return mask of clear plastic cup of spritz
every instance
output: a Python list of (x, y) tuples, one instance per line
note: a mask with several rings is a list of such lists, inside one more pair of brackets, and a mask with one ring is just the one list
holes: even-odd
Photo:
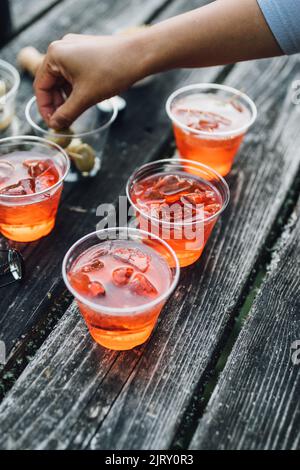
[(0, 233), (9, 239), (20, 242), (31, 242), (39, 239), (49, 234), (54, 227), (64, 181), (70, 166), (69, 157), (58, 145), (36, 137), (28, 136), (21, 136), (0, 139)]
[[(78, 241), (70, 248), (63, 261), (63, 277), (67, 287), (74, 296), (92, 337), (99, 344), (109, 349), (116, 350), (129, 350), (143, 343), (148, 339), (152, 332), (162, 309), (177, 285), (180, 270), (178, 261), (174, 252), (164, 241), (153, 235), (144, 231), (130, 228), (109, 228), (87, 235)], [(169, 266), (170, 258), (173, 266)]]
[(181, 159), (167, 159), (146, 164), (136, 170), (129, 179), (127, 186), (127, 196), (135, 214), (135, 222), (140, 229), (146, 230), (158, 236), (169, 244), (175, 252), (179, 260), (181, 267), (186, 267), (196, 262), (200, 257), (213, 229), (215, 224), (228, 204), (230, 196), (229, 188), (225, 180), (214, 170), (200, 163)]
[(172, 122), (177, 146), (180, 157), (202, 163), (216, 170), (220, 175), (225, 176), (230, 172), (235, 157), (248, 130), (256, 120), (257, 110), (253, 101), (244, 93), (232, 87), (216, 84), (197, 84), (184, 87), (174, 92), (169, 98), (166, 105), (166, 110)]

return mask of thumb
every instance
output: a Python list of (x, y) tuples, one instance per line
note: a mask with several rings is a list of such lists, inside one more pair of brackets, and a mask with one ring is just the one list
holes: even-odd
[(50, 127), (57, 130), (69, 128), (71, 125), (89, 106), (82, 93), (74, 89), (73, 91), (62, 105), (58, 107), (49, 120)]

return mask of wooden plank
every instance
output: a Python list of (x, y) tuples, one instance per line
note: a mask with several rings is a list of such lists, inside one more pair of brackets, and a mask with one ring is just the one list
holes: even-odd
[[(38, 373), (39, 362), (43, 356), (50, 361), (54, 354), (67, 357), (81, 337), (75, 332), (71, 342), (66, 341), (62, 347), (59, 341), (48, 356), (47, 348), (60, 332), (68, 318), (68, 313), (3, 403), (0, 409), (0, 422), (3, 433), (1, 445), (7, 447), (11, 438), (14, 447), (30, 447), (154, 448), (164, 448), (170, 445), (185, 409), (197, 386), (201, 386), (219, 348), (222, 339), (242, 297), (243, 291), (273, 223), (280, 212), (281, 206), (299, 168), (299, 135), (297, 131), (298, 111), (288, 96), (289, 78), (297, 75), (299, 68), (297, 57), (240, 65), (228, 79), (228, 83), (243, 86), (259, 102), (260, 116), (255, 131), (248, 136), (247, 143), (230, 179), (233, 195), (231, 206), (216, 231), (200, 263), (184, 272), (180, 286), (161, 319), (160, 326), (145, 347), (127, 354), (118, 354), (113, 366), (105, 367), (105, 381), (100, 384), (96, 380), (90, 388), (80, 387), (85, 376), (81, 369), (77, 372), (82, 360), (76, 351), (72, 357), (72, 366), (69, 370), (62, 362), (48, 385), (41, 381), (41, 373)], [(95, 368), (94, 375), (101, 373), (102, 363), (92, 365), (88, 351), (84, 366), (88, 370)], [(57, 393), (53, 401), (52, 394), (64, 379), (64, 393)], [(133, 353), (141, 353), (137, 361), (132, 358)], [(116, 385), (116, 378), (121, 378), (121, 384)], [(45, 440), (45, 425), (49, 437)], [(127, 357), (130, 364), (123, 364)], [(85, 391), (88, 397), (80, 395)], [(31, 403), (30, 396), (36, 397)]]
[(248, 320), (241, 332), (211, 399), (205, 414), (200, 422), (190, 448), (197, 449), (283, 449), (287, 450), (300, 448), (300, 406), (299, 402), (300, 380), (300, 368), (299, 357), (296, 353), (296, 341), (300, 350), (300, 214), (300, 201), (273, 255), (267, 276), (254, 303)]
[(24, 7), (24, 0), (10, 0), (10, 4), (12, 20), (13, 28), (12, 32), (14, 36), (21, 30), (28, 26), (50, 9), (62, 0), (39, 0), (38, 2), (35, 0), (26, 0), (26, 4)]
[[(82, 438), (94, 432), (94, 421), (96, 416), (103, 420), (112, 402), (121, 390), (130, 368), (134, 368), (140, 357), (140, 353), (137, 349), (126, 353), (112, 352), (98, 347), (86, 332), (86, 328), (74, 304), (62, 319), (57, 330), (52, 333), (30, 365), (26, 369), (22, 376), (22, 387), (15, 388), (12, 394), (4, 401), (1, 416), (7, 415), (9, 422), (20, 423), (20, 428), (14, 432), (10, 432), (9, 425), (1, 428), (1, 447), (16, 449), (19, 445), (19, 439), (22, 438), (22, 448), (42, 448), (50, 446), (52, 448), (63, 448), (67, 447), (71, 438), (79, 438), (79, 432)], [(67, 420), (71, 426), (69, 432), (64, 429), (65, 438), (52, 436), (52, 430), (55, 422), (61, 428), (63, 415), (60, 408), (62, 398), (66, 405)], [(91, 419), (91, 429), (80, 429), (80, 423), (82, 419), (82, 402), (91, 402), (95, 403), (84, 418)], [(22, 400), (22, 413), (28, 427), (27, 431), (23, 428), (19, 407), (15, 408), (13, 402)], [(38, 421), (38, 433), (31, 427), (33, 413)], [(38, 385), (32, 396), (30, 391), (32, 386), (33, 373)], [(115, 381), (112, 389), (110, 381), (113, 373)], [(106, 375), (110, 370), (110, 377), (107, 384)], [(98, 396), (97, 402), (94, 402), (96, 392)], [(38, 415), (42, 408), (44, 414)], [(40, 388), (43, 382), (43, 393)], [(38, 437), (41, 430), (43, 434)], [(79, 364), (79, 354), (81, 358)]]
[(286, 194), (299, 169), (300, 156), (297, 148), (299, 109), (291, 103), (287, 78), (295, 76), (299, 66), (299, 60), (293, 58), (239, 65), (228, 78), (227, 83), (243, 87), (258, 103), (260, 114), (255, 130), (247, 137), (247, 143), (230, 179), (232, 192), (231, 206), (216, 230), (201, 262), (183, 273), (181, 286), (162, 318), (160, 327), (147, 346), (144, 354), (118, 397), (114, 402), (106, 418), (88, 444), (89, 448), (165, 448), (169, 447), (180, 424), (180, 420), (193, 393), (202, 387), (231, 321), (239, 306), (245, 286), (257, 261), (271, 227), (278, 214)]
[[(219, 69), (207, 69), (199, 73), (187, 71), (180, 73), (170, 74), (159, 77), (149, 86), (131, 91), (128, 95), (128, 108), (125, 116), (116, 123), (112, 130), (110, 140), (106, 149), (103, 167), (97, 178), (84, 182), (80, 185), (68, 187), (65, 193), (64, 202), (60, 209), (56, 227), (52, 234), (44, 240), (26, 247), (20, 247), (26, 261), (28, 275), (21, 288), (17, 285), (12, 285), (6, 292), (6, 296), (0, 299), (0, 312), (3, 312), (0, 319), (0, 337), (6, 344), (9, 353), (22, 335), (31, 334), (31, 328), (42, 318), (46, 316), (52, 317), (52, 308), (57, 309), (57, 299), (64, 298), (65, 289), (61, 277), (60, 268), (62, 259), (69, 246), (82, 235), (94, 230), (99, 219), (96, 215), (96, 209), (101, 202), (114, 202), (124, 189), (126, 181), (136, 166), (159, 156), (170, 136), (170, 125), (164, 109), (164, 104), (171, 91), (176, 87), (178, 82), (189, 79), (214, 80)], [(114, 8), (107, 8), (106, 14), (102, 11), (101, 20), (94, 26), (94, 30), (105, 24), (107, 28), (116, 29), (122, 25), (132, 23), (135, 14), (137, 23), (144, 20), (157, 9), (161, 2), (157, 0), (141, 10), (141, 2), (136, 0), (128, 1), (128, 7), (124, 9), (124, 2), (118, 6), (118, 2), (114, 2)], [(177, 4), (177, 12), (200, 3), (195, 0), (189, 3), (179, 0)], [(48, 29), (52, 31), (51, 26), (57, 30), (57, 18), (52, 10), (47, 21)], [(43, 18), (41, 26), (35, 26), (35, 43), (45, 26)], [(20, 100), (24, 103), (28, 97), (27, 82), (24, 86)], [(69, 10), (65, 9), (65, 19), (69, 15), (74, 2), (68, 2)], [(24, 44), (27, 37), (27, 31), (24, 39), (21, 34), (18, 44)], [(12, 354), (23, 344), (24, 338), (17, 345)], [(116, 171), (116, 162), (123, 171)], [(12, 44), (12, 50), (18, 49), (16, 44)], [(86, 23), (93, 20), (89, 17), (85, 19)], [(61, 6), (55, 9), (59, 14)], [(84, 29), (84, 23), (79, 25)], [(152, 99), (148, 100), (150, 92)], [(58, 261), (53, 264), (53, 259)]]
[[(12, 244), (21, 250), (26, 261), (27, 276), (22, 286), (13, 285), (6, 290), (6, 295), (0, 297), (0, 339), (5, 342), (8, 354), (17, 340), (30, 329), (43, 314), (51, 314), (51, 310), (54, 306), (54, 301), (62, 295), (64, 288), (60, 273), (60, 264), (67, 247), (79, 236), (95, 229), (98, 219), (95, 214), (96, 207), (105, 199), (110, 202), (116, 199), (127, 178), (136, 165), (137, 148), (141, 147), (143, 160), (149, 158), (160, 149), (166, 138), (168, 123), (162, 105), (169, 91), (166, 79), (161, 91), (158, 82), (153, 87), (133, 92), (129, 101), (128, 111), (125, 119), (115, 126), (107, 150), (102, 172), (93, 181), (89, 180), (79, 185), (67, 185), (64, 198), (69, 194), (69, 199), (60, 211), (56, 229), (47, 239), (25, 246), (18, 244)], [(32, 27), (25, 31), (3, 51), (3, 57), (12, 59), (20, 48), (30, 42), (44, 46), (55, 37), (60, 37), (69, 30), (70, 25), (76, 24), (72, 30), (105, 31), (118, 29), (122, 26), (146, 21), (166, 0), (153, 0), (141, 9), (141, 0), (129, 0), (116, 2), (89, 0), (82, 12), (82, 2), (66, 0), (63, 5), (59, 5)], [(23, 80), (18, 100), (21, 134), (29, 131), (24, 119), (24, 107), (32, 93), (32, 85), (30, 80)], [(147, 107), (149, 89), (154, 93), (159, 90), (156, 102)], [(115, 177), (115, 163), (118, 160), (125, 170)], [(2, 237), (1, 246), (7, 246), (7, 242)], [(57, 264), (52, 263), (53, 258), (57, 260)], [(213, 72), (209, 71), (209, 77), (213, 76)]]
[[(161, 317), (158, 328), (146, 345), (128, 353), (108, 353), (97, 347), (99, 358), (97, 365), (91, 357), (92, 350), (87, 346), (83, 362), (80, 341), (88, 341), (88, 334), (73, 328), (70, 336), (63, 334), (63, 328), (73, 320), (68, 312), (31, 364), (20, 378), (0, 407), (1, 447), (28, 448), (47, 448), (138, 449), (169, 448), (192, 396), (205, 382), (206, 375), (213, 365), (221, 344), (242, 300), (245, 288), (268, 235), (299, 169), (299, 151), (300, 137), (298, 131), (299, 109), (291, 104), (289, 79), (299, 73), (299, 59), (294, 57), (238, 65), (225, 82), (242, 87), (256, 99), (260, 111), (257, 126), (247, 137), (246, 143), (230, 178), (232, 193), (231, 205), (218, 225), (200, 262), (194, 266), (183, 271), (180, 285)], [(101, 361), (102, 354), (110, 354), (115, 360), (112, 365)], [(51, 370), (51, 380), (44, 382), (43, 377), (48, 363)], [(55, 356), (62, 359), (54, 370), (52, 366)], [(97, 382), (98, 374), (106, 378)], [(63, 363), (62, 358), (68, 358), (72, 350), (72, 356)], [(87, 373), (89, 377), (88, 384), (84, 381)], [(56, 337), (64, 338), (63, 345)], [(196, 81), (197, 71), (192, 78)]]

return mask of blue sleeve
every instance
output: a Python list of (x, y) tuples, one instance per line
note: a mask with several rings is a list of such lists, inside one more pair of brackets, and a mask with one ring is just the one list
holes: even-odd
[(300, 52), (300, 0), (257, 0), (257, 1), (268, 24), (283, 52), (288, 55)]

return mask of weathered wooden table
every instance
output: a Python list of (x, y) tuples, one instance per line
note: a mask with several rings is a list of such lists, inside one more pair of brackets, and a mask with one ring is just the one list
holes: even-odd
[[(300, 160), (300, 106), (292, 83), (300, 77), (300, 58), (295, 56), (240, 64), (228, 67), (173, 72), (158, 76), (150, 85), (127, 92), (128, 107), (125, 115), (114, 124), (107, 147), (102, 170), (98, 177), (81, 184), (66, 187), (55, 230), (48, 238), (28, 246), (18, 245), (26, 260), (27, 276), (23, 283), (0, 290), (0, 340), (6, 344), (7, 362), (1, 367), (0, 447), (7, 449), (155, 449), (179, 448), (207, 449), (295, 449), (300, 447), (300, 356), (297, 352), (300, 339), (300, 246), (299, 164)], [(148, 343), (132, 351), (121, 353), (105, 350), (93, 343), (76, 307), (64, 286), (61, 276), (61, 261), (68, 247), (81, 236), (94, 230), (98, 220), (95, 211), (99, 203), (115, 201), (124, 191), (125, 183), (135, 166), (174, 153), (174, 143), (164, 104), (170, 92), (183, 84), (208, 81), (226, 83), (246, 91), (257, 103), (259, 114), (257, 122), (248, 135), (228, 181), (232, 195), (231, 204), (217, 225), (201, 259), (195, 266), (182, 271), (180, 284), (161, 316), (158, 326)], [(204, 4), (202, 0), (95, 0), (27, 1), (25, 10), (20, 0), (12, 0), (14, 16), (13, 38), (0, 52), (0, 57), (14, 64), (18, 49), (31, 43), (44, 51), (49, 42), (69, 32), (108, 33), (133, 24), (156, 21)], [(24, 119), (24, 106), (33, 92), (29, 77), (23, 77), (17, 105), (22, 134), (29, 132)], [(1, 238), (0, 248), (9, 243)]]

